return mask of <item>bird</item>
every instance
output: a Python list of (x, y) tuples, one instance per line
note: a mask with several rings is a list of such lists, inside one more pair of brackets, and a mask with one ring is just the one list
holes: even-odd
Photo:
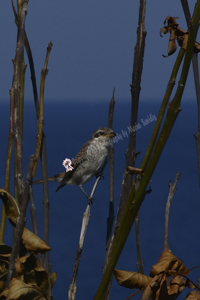
[[(112, 144), (112, 138), (117, 135), (115, 134), (112, 129), (106, 127), (102, 127), (94, 131), (90, 139), (85, 143), (72, 162), (69, 170), (48, 178), (48, 181), (56, 181), (60, 183), (56, 191), (57, 192), (58, 190), (66, 185), (77, 185), (86, 196), (89, 202), (92, 202), (92, 200), (83, 189), (82, 184), (90, 180), (92, 177), (102, 175), (103, 170), (105, 167), (107, 160), (108, 151), (108, 147)], [(42, 179), (34, 182), (34, 184), (41, 183)]]

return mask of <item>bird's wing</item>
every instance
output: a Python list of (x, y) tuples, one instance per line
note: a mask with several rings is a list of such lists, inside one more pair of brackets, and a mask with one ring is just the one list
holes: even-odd
[(82, 162), (86, 160), (87, 160), (87, 152), (88, 144), (90, 143), (90, 139), (89, 141), (85, 143), (74, 159), (72, 162), (72, 164), (71, 164), (74, 169), (76, 169), (80, 164)]
[(91, 141), (87, 141), (89, 142), (85, 143), (72, 162), (71, 167), (72, 165), (73, 169), (68, 171), (69, 172), (65, 172), (65, 174), (58, 187), (56, 191), (57, 191), (61, 188), (69, 181), (73, 174), (73, 173), (83, 161), (87, 160), (87, 151), (88, 143)]

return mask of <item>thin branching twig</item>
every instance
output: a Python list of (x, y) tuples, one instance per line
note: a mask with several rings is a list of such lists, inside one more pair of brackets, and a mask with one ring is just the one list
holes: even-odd
[[(77, 291), (76, 280), (78, 272), (79, 265), (81, 257), (83, 246), (84, 241), (88, 225), (89, 222), (91, 205), (89, 204), (88, 204), (85, 211), (83, 215), (81, 231), (80, 236), (79, 243), (76, 255), (74, 267), (73, 272), (72, 281), (68, 291), (68, 300), (73, 300), (75, 299), (76, 291)], [(96, 180), (91, 193), (90, 198), (93, 198), (93, 196), (99, 180), (100, 180), (101, 176), (97, 176)]]
[[(107, 251), (107, 256), (106, 260), (104, 264), (104, 271), (106, 268), (108, 259), (110, 252), (112, 248), (113, 242), (118, 229), (119, 225), (126, 203), (132, 184), (132, 180), (133, 176), (127, 172), (127, 166), (134, 166), (136, 155), (135, 156), (136, 150), (136, 131), (132, 130), (137, 122), (138, 107), (139, 103), (139, 98), (141, 87), (140, 88), (143, 65), (146, 32), (145, 27), (145, 20), (146, 0), (140, 0), (139, 16), (138, 23), (137, 35), (137, 39), (134, 51), (133, 71), (132, 75), (131, 92), (131, 96), (132, 100), (131, 105), (131, 111), (130, 132), (129, 143), (128, 148), (126, 154), (126, 164), (124, 169), (123, 178), (121, 189), (120, 201), (119, 203), (117, 215), (114, 227), (113, 233), (109, 247)], [(107, 300), (109, 297), (109, 293), (111, 286), (112, 279), (111, 278), (106, 298)]]
[[(107, 259), (109, 246), (111, 239), (112, 230), (114, 218), (114, 150), (113, 146), (110, 146), (108, 150), (109, 171), (109, 215), (107, 219), (107, 227), (106, 246), (106, 251), (105, 260)], [(114, 111), (115, 101), (114, 97), (115, 89), (114, 87), (111, 100), (109, 106), (108, 123), (108, 127), (112, 129), (113, 127), (113, 121)]]
[(159, 159), (179, 113), (181, 111), (180, 106), (181, 101), (187, 78), (194, 48), (194, 44), (196, 39), (197, 32), (199, 27), (200, 13), (200, 0), (198, 0), (196, 4), (193, 16), (191, 21), (192, 25), (189, 29), (188, 40), (186, 52), (178, 86), (174, 97), (168, 108), (167, 115), (152, 155), (137, 193), (135, 193), (135, 185), (132, 186), (118, 230), (114, 240), (106, 270), (105, 271), (100, 285), (94, 298), (94, 300), (104, 300), (105, 298), (110, 279), (112, 275), (114, 267), (115, 267), (129, 234), (136, 216), (139, 210), (144, 198), (146, 188), (157, 165)]
[(167, 201), (166, 205), (165, 214), (165, 231), (164, 246), (164, 250), (169, 251), (168, 235), (169, 223), (169, 216), (170, 206), (172, 202), (173, 197), (177, 189), (176, 186), (180, 177), (181, 173), (176, 173), (176, 175), (175, 180), (173, 185), (171, 180), (170, 179), (169, 186), (169, 192)]
[(31, 182), (32, 178), (31, 176), (33, 168), (34, 162), (34, 156), (33, 154), (30, 158), (30, 160), (24, 189), (23, 200), (24, 200), (22, 204), (19, 217), (17, 218), (15, 234), (14, 241), (11, 254), (10, 262), (8, 270), (7, 282), (6, 284), (8, 287), (11, 280), (14, 276), (15, 270), (15, 259), (16, 259), (19, 252), (21, 239), (25, 224), (26, 220), (26, 209), (28, 204), (29, 198), (29, 186)]

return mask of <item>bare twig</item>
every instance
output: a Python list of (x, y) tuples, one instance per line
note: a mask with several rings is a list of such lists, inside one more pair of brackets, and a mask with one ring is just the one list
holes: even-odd
[(16, 54), (14, 62), (14, 74), (13, 83), (12, 87), (14, 95), (14, 117), (15, 135), (16, 151), (17, 157), (17, 161), (16, 165), (17, 169), (16, 179), (17, 190), (19, 205), (21, 206), (23, 202), (23, 191), (24, 187), (23, 180), (23, 174), (22, 151), (22, 134), (20, 120), (20, 97), (21, 77), (22, 65), (24, 52), (25, 20), (27, 9), (28, 1), (22, 1), (19, 19), (18, 32), (16, 51)]
[(164, 246), (164, 250), (165, 250), (169, 251), (168, 238), (168, 232), (169, 216), (169, 212), (171, 203), (176, 190), (177, 190), (176, 187), (178, 181), (180, 177), (181, 173), (176, 173), (176, 175), (175, 180), (173, 185), (171, 180), (170, 179), (169, 186), (169, 192), (167, 201), (166, 205), (165, 214), (165, 231)]
[(145, 42), (146, 33), (145, 26), (145, 20), (146, 0), (140, 0), (139, 16), (137, 34), (137, 39), (134, 51), (134, 58), (132, 78), (131, 89), (131, 96), (132, 100), (131, 109), (130, 134), (128, 148), (126, 154), (126, 165), (124, 171), (119, 206), (116, 220), (115, 229), (117, 228), (121, 219), (128, 196), (132, 185), (132, 175), (126, 172), (128, 166), (134, 166), (136, 147), (136, 130), (133, 130), (135, 124), (137, 124), (137, 117), (138, 111), (139, 97), (141, 86), (140, 88), (143, 65)]
[[(6, 162), (6, 166), (5, 183), (5, 190), (8, 191), (9, 191), (10, 179), (10, 169), (11, 159), (12, 149), (14, 137), (14, 95), (13, 90), (10, 90), (10, 124), (9, 128), (8, 145)], [(5, 206), (3, 205), (2, 209), (1, 220), (1, 224), (0, 241), (3, 242), (5, 229), (6, 217)]]
[(19, 252), (20, 245), (21, 239), (25, 224), (26, 220), (26, 209), (28, 204), (29, 198), (29, 186), (31, 182), (32, 178), (31, 177), (34, 161), (34, 157), (33, 154), (30, 158), (29, 166), (26, 179), (24, 192), (23, 196), (23, 200), (24, 200), (22, 204), (19, 217), (17, 218), (15, 235), (11, 255), (10, 262), (8, 270), (7, 283), (8, 287), (11, 280), (14, 276), (15, 270), (15, 260)]
[[(127, 172), (127, 166), (134, 166), (135, 157), (136, 149), (136, 131), (132, 129), (137, 122), (138, 107), (139, 101), (139, 96), (141, 88), (140, 86), (143, 66), (145, 43), (146, 32), (145, 27), (145, 20), (146, 0), (140, 0), (139, 16), (138, 23), (137, 35), (137, 39), (134, 51), (134, 57), (132, 78), (131, 89), (131, 96), (132, 100), (131, 107), (130, 135), (128, 148), (126, 154), (126, 164), (124, 170), (123, 179), (121, 188), (121, 192), (117, 215), (114, 228), (112, 238), (109, 247), (107, 257), (109, 256), (119, 225), (126, 203), (132, 184), (132, 175)], [(108, 299), (112, 280), (111, 278), (109, 287), (107, 291), (106, 299)], [(104, 271), (107, 265), (107, 260), (104, 265)]]
[[(114, 218), (114, 150), (113, 146), (110, 146), (108, 151), (109, 171), (109, 215), (107, 219), (107, 227), (106, 246), (106, 250), (105, 261), (107, 258), (109, 246), (111, 239), (112, 230)], [(113, 120), (115, 101), (114, 97), (115, 89), (114, 87), (111, 100), (109, 106), (108, 123), (108, 127), (112, 129), (113, 127)]]
[[(44, 215), (44, 241), (48, 246), (49, 242), (49, 210), (50, 202), (49, 204), (48, 185), (48, 174), (47, 165), (46, 146), (46, 138), (44, 132), (43, 133), (41, 148), (40, 155), (42, 171), (43, 183), (43, 195)], [(49, 274), (51, 270), (50, 260), (49, 259), (49, 255), (48, 251), (44, 253), (44, 265), (45, 269)]]
[[(38, 235), (38, 231), (36, 219), (36, 209), (34, 204), (33, 193), (32, 187), (30, 184), (29, 189), (30, 205), (30, 209), (31, 217), (33, 228), (33, 232), (37, 235)], [(40, 253), (38, 253), (38, 259), (41, 265), (44, 266), (42, 258), (42, 254)]]
[[(76, 278), (78, 273), (78, 269), (81, 257), (83, 246), (84, 241), (88, 225), (90, 216), (90, 210), (91, 206), (92, 205), (88, 204), (85, 211), (83, 215), (81, 231), (80, 235), (79, 244), (76, 255), (75, 263), (74, 265), (72, 281), (68, 291), (68, 300), (74, 300), (75, 298), (76, 293), (77, 289), (76, 282)], [(93, 187), (90, 197), (92, 198), (93, 196), (99, 180), (100, 180), (101, 176), (98, 176)]]
[(48, 73), (47, 65), (48, 63), (50, 53), (53, 45), (52, 42), (50, 42), (47, 48), (47, 52), (45, 61), (44, 66), (44, 67), (41, 72), (40, 92), (40, 106), (39, 117), (37, 127), (37, 138), (35, 154), (35, 161), (33, 171), (32, 178), (34, 178), (35, 172), (36, 170), (39, 157), (41, 144), (42, 140), (43, 126), (43, 118), (44, 100), (44, 94), (45, 80)]
[[(138, 272), (144, 274), (144, 263), (142, 259), (141, 249), (140, 244), (139, 227), (139, 211), (135, 219), (135, 226), (136, 240), (137, 256), (137, 266)], [(138, 175), (136, 177), (135, 189), (136, 193), (140, 185), (141, 177), (142, 176)]]

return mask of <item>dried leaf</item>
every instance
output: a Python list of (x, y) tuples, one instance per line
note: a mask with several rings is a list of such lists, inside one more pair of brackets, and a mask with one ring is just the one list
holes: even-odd
[(167, 26), (166, 26), (160, 29), (160, 36), (163, 37), (162, 34), (162, 33), (167, 34), (169, 31)]
[[(148, 284), (146, 288), (144, 290), (142, 294), (141, 300), (154, 299), (156, 298), (156, 292), (159, 287), (159, 282), (161, 281), (163, 274), (158, 274), (160, 275), (156, 275), (153, 279), (152, 277), (151, 280)], [(155, 287), (156, 282), (158, 282), (158, 287)]]
[[(9, 264), (12, 248), (2, 243), (0, 243), (0, 281), (5, 281), (7, 277), (7, 271)], [(0, 286), (0, 290), (1, 292), (1, 288)]]
[(5, 206), (6, 214), (10, 221), (14, 223), (16, 223), (17, 217), (18, 219), (19, 213), (20, 213), (19, 208), (16, 201), (12, 196), (11, 194), (6, 191), (2, 189), (0, 189), (0, 197), (2, 200)]
[(29, 254), (31, 255), (26, 256), (16, 259), (16, 265), (15, 263), (16, 271), (19, 274), (24, 275), (25, 283), (27, 284), (36, 286), (46, 294), (50, 294), (52, 285), (53, 285), (56, 279), (56, 278), (55, 274), (48, 274), (40, 264), (33, 253)]
[(146, 288), (146, 287), (152, 279), (153, 278), (149, 277), (137, 272), (132, 272), (120, 270), (115, 269), (114, 271), (114, 275), (119, 285), (123, 286), (124, 287), (129, 288), (131, 289), (136, 288), (141, 290)]
[(179, 275), (176, 276), (170, 281), (170, 285), (168, 287), (168, 294), (171, 295), (171, 294), (175, 294), (179, 295), (185, 287), (186, 285), (187, 280), (185, 279), (183, 279), (183, 277)]
[(55, 272), (47, 274), (49, 275), (49, 279), (51, 287), (52, 289), (54, 285), (57, 278), (57, 273)]
[(145, 172), (144, 169), (137, 168), (130, 166), (128, 166), (127, 169), (128, 173), (131, 174), (140, 174), (144, 175)]
[(191, 291), (186, 297), (185, 300), (200, 300), (200, 291), (196, 290), (193, 290), (195, 291)]
[(23, 243), (26, 249), (30, 252), (39, 253), (37, 252), (44, 253), (47, 251), (51, 250), (51, 248), (43, 241), (36, 235), (30, 231), (26, 228), (25, 227), (23, 233), (22, 237)]
[[(40, 252), (43, 253), (52, 249), (36, 235), (30, 231), (26, 228), (25, 227), (23, 233), (22, 237), (23, 243), (27, 251), (36, 253)], [(13, 198), (11, 194), (6, 191), (2, 189), (0, 189), (0, 198), (2, 199), (5, 206), (6, 212), (7, 217), (9, 218), (13, 226), (17, 225), (16, 224), (16, 221), (20, 213), (16, 200)]]
[(173, 26), (178, 26), (178, 24), (175, 20), (179, 19), (179, 17), (175, 17), (167, 16), (164, 21), (164, 25), (165, 25), (167, 21), (169, 27), (175, 25)]
[(21, 281), (16, 279), (12, 279), (11, 283), (10, 281), (9, 291), (7, 296), (7, 300), (25, 299), (32, 300), (39, 300), (37, 299), (43, 300), (47, 300), (47, 296), (36, 286), (35, 285), (27, 284)]
[(195, 47), (194, 52), (196, 53), (200, 52), (200, 43), (196, 42), (195, 43)]
[[(166, 34), (169, 32), (170, 32), (170, 36), (168, 45), (168, 49), (167, 51), (168, 55), (167, 56), (163, 55), (163, 57), (167, 57), (171, 55), (176, 51), (177, 47), (175, 40), (177, 39), (178, 43), (178, 45), (184, 49), (186, 49), (187, 45), (188, 37), (188, 31), (181, 29), (183, 28), (178, 27), (178, 23), (175, 20), (179, 18), (175, 17), (175, 18), (170, 16), (169, 16), (165, 19), (164, 24), (165, 26), (159, 30), (161, 38), (163, 33)], [(200, 44), (196, 42), (195, 43), (194, 52), (196, 52), (196, 53), (200, 51)], [(166, 24), (167, 22), (167, 26)]]
[[(16, 259), (15, 262), (15, 266), (16, 272), (18, 275), (22, 275), (26, 272), (30, 272), (30, 271), (35, 269), (36, 267), (39, 270), (37, 263), (37, 260), (34, 254), (32, 253), (30, 254)], [(44, 271), (44, 268), (41, 266), (40, 266), (42, 271)], [(39, 265), (39, 262), (38, 263)]]
[(156, 264), (152, 266), (151, 273), (150, 271), (150, 276), (152, 276), (153, 277), (161, 272), (165, 272), (171, 270), (175, 270), (181, 274), (185, 275), (189, 274), (189, 270), (185, 267), (182, 261), (174, 255), (168, 251), (166, 251), (166, 250), (162, 252), (161, 256)]
[(7, 296), (9, 292), (9, 289), (6, 288), (5, 291), (4, 289), (0, 295), (0, 300), (4, 300), (7, 299)]

